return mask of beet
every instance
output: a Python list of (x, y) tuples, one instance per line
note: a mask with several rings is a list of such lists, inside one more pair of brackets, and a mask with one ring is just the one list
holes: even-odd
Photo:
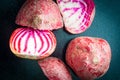
[(61, 15), (59, 9), (57, 5), (54, 1), (50, 0), (26, 0), (26, 1), (21, 8), (18, 13), (16, 19), (16, 24), (23, 26), (31, 27), (34, 28), (42, 30), (51, 30), (58, 29), (63, 27), (63, 23)]
[(72, 80), (72, 79), (71, 75), (66, 66), (63, 62), (63, 61), (58, 58), (54, 57), (50, 57), (46, 58), (42, 60), (38, 61), (38, 63), (41, 68), (46, 76), (49, 80)]
[(11, 51), (17, 56), (19, 57), (31, 59), (42, 59), (46, 57), (47, 57), (53, 53), (56, 47), (57, 42), (56, 39), (55, 35), (50, 31), (46, 30), (41, 30), (30, 28), (18, 28), (14, 31), (13, 32), (10, 38), (10, 43), (9, 41)]
[(69, 32), (73, 34), (77, 34), (81, 33), (85, 31), (89, 28), (92, 23), (95, 13), (95, 5), (93, 1), (94, 0), (57, 0), (58, 5), (60, 9), (61, 13), (63, 17), (63, 20), (65, 25), (65, 29)]
[(111, 50), (109, 45), (107, 41), (101, 38), (87, 37), (78, 37), (74, 39), (70, 42), (66, 51), (66, 60), (67, 64), (71, 67), (78, 77), (82, 79), (83, 80), (93, 80), (100, 77), (106, 73), (108, 71), (111, 59)]

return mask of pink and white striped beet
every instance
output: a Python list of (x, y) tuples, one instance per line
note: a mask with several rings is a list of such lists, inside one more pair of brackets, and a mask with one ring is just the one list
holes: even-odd
[(82, 32), (86, 31), (87, 28), (88, 30), (88, 26), (89, 28), (93, 20), (95, 13), (95, 6), (93, 0), (57, 0), (58, 5), (60, 9), (61, 13), (63, 17), (63, 19), (65, 26), (66, 30), (71, 33), (74, 34), (82, 33)]
[(51, 0), (26, 0), (26, 1), (21, 8), (18, 13), (16, 19), (16, 24), (23, 26), (31, 27), (36, 29), (45, 30), (51, 30), (58, 29), (63, 27), (63, 23), (62, 16), (61, 16), (59, 8), (55, 2)]
[(17, 56), (19, 57), (31, 59), (41, 59), (46, 57), (52, 54), (54, 51), (56, 47), (56, 40), (55, 36), (51, 31), (45, 30), (41, 30), (30, 28), (19, 28), (15, 30), (12, 34), (10, 38), (10, 43), (9, 41), (11, 51)]

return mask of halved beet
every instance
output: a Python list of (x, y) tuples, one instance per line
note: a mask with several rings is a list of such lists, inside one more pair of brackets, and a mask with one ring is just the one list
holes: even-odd
[(21, 8), (18, 13), (16, 19), (16, 24), (23, 26), (31, 27), (36, 28), (42, 30), (51, 30), (58, 29), (63, 27), (63, 23), (61, 15), (59, 9), (57, 5), (54, 1), (50, 0), (26, 0), (26, 1)]
[(41, 59), (47, 57), (53, 53), (56, 47), (56, 38), (54, 34), (50, 31), (46, 30), (41, 30), (30, 28), (19, 28), (15, 30), (12, 34), (10, 38), (10, 43), (9, 41), (11, 51), (17, 56), (19, 57), (31, 59)]
[(63, 17), (63, 20), (65, 25), (65, 29), (69, 32), (73, 34), (78, 34), (83, 32), (87, 30), (90, 26), (93, 20), (95, 13), (95, 6), (93, 0), (57, 0), (58, 5), (60, 9), (61, 13)]

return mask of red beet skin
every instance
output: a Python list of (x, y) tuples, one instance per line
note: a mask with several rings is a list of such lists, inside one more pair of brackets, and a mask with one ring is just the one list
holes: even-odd
[(65, 65), (62, 61), (62, 60), (59, 59), (54, 57), (49, 57), (47, 58), (46, 58), (42, 60), (38, 61), (38, 63), (46, 76), (47, 76), (49, 80), (72, 80), (71, 76)]
[(83, 80), (94, 80), (96, 78), (100, 77), (106, 73), (109, 67), (111, 59), (111, 50), (109, 45), (107, 41), (103, 39), (99, 38), (87, 37), (78, 37), (74, 39), (69, 43), (66, 53), (66, 61), (68, 64), (79, 77)]
[(54, 1), (50, 0), (26, 0), (26, 1), (21, 8), (18, 13), (16, 19), (16, 24), (23, 26), (26, 26), (36, 28), (42, 30), (51, 30), (58, 29), (63, 27), (63, 23), (61, 15), (59, 9), (57, 5)]

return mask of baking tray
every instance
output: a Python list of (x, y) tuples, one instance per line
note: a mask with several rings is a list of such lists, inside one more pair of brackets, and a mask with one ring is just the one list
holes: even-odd
[[(64, 57), (66, 48), (70, 40), (76, 37), (81, 36), (85, 36), (98, 37), (106, 39), (109, 43), (111, 47), (112, 53), (112, 57), (110, 67), (108, 71), (105, 75), (98, 79), (96, 80), (120, 80), (120, 61), (119, 63), (120, 59), (120, 7), (119, 9), (120, 1), (118, 0), (94, 0), (96, 7), (96, 12), (94, 20), (92, 24), (88, 30), (83, 33), (76, 35), (68, 34), (70, 33), (66, 32), (64, 28), (59, 30), (53, 31), (57, 39), (57, 47), (55, 51), (52, 55), (61, 59), (65, 62)], [(15, 24), (15, 18), (19, 9), (25, 1), (26, 0), (0, 0), (1, 1), (0, 4), (0, 80), (48, 80), (43, 73), (39, 67), (37, 62), (38, 61), (19, 58), (12, 54), (9, 47), (9, 39), (11, 34), (15, 29), (19, 27), (19, 26)], [(80, 80), (72, 71), (71, 72), (73, 79), (74, 80)]]

